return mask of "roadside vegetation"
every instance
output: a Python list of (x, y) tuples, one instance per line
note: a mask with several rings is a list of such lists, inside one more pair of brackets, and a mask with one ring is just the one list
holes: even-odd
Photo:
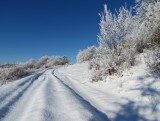
[(29, 61), (23, 63), (9, 64), (4, 64), (0, 65), (0, 86), (14, 80), (20, 79), (21, 78), (32, 74), (36, 72), (41, 71), (48, 68), (54, 68), (52, 67), (63, 65), (71, 63), (70, 62), (66, 56), (56, 56), (52, 57), (46, 56), (41, 57), (38, 61), (33, 60), (29, 60)]
[(160, 72), (160, 0), (136, 0), (136, 5), (129, 9), (125, 6), (120, 7), (117, 12), (113, 13), (107, 8), (107, 5), (104, 5), (104, 11), (100, 14), (100, 33), (98, 34), (99, 46), (97, 47), (89, 47), (84, 50), (79, 52), (77, 56), (77, 63), (89, 62), (89, 68), (91, 71), (91, 80), (94, 81), (104, 80), (105, 77), (110, 75), (117, 74), (121, 74), (124, 70), (133, 66), (137, 64), (136, 59), (137, 56), (145, 52), (146, 56), (145, 61), (149, 68), (151, 72), (158, 73)]

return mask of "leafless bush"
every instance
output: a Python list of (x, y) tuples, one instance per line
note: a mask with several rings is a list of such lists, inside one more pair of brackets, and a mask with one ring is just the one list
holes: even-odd
[(153, 51), (154, 50), (152, 50), (147, 53), (147, 57), (148, 57), (146, 60), (146, 62), (148, 66), (151, 70), (151, 72), (155, 72), (158, 73), (156, 72), (160, 73), (160, 48), (157, 48), (157, 49)]
[(52, 57), (45, 56), (41, 57), (41, 59), (37, 62), (34, 60), (30, 60), (24, 63), (10, 64), (5, 64), (0, 65), (0, 85), (7, 83), (7, 82), (19, 79), (30, 74), (32, 74), (36, 72), (40, 71), (47, 67), (51, 67), (59, 65), (64, 65), (68, 63), (69, 63), (69, 61), (67, 57), (65, 56), (58, 56)]
[(17, 64), (0, 64), (0, 68), (9, 68), (17, 66)]
[(100, 34), (98, 35), (99, 41), (99, 47), (95, 50), (97, 51), (95, 57), (89, 63), (89, 69), (93, 71), (92, 72), (91, 77), (93, 81), (102, 80), (103, 80), (105, 76), (112, 75), (116, 73), (120, 74), (125, 69), (136, 64), (135, 59), (135, 58), (138, 53), (143, 53), (145, 49), (150, 50), (151, 50), (147, 62), (152, 71), (156, 72), (160, 72), (160, 16), (160, 1), (155, 1), (149, 2), (149, 0), (137, 0), (135, 10), (137, 13), (135, 16), (125, 7), (120, 8), (118, 13), (117, 14), (113, 14), (108, 10), (106, 5), (105, 4), (104, 12), (100, 15), (101, 19), (100, 24)]
[(94, 46), (90, 46), (92, 47), (87, 47), (89, 48), (82, 50), (84, 51), (79, 51), (79, 53), (77, 55), (77, 62), (80, 63), (92, 60), (93, 59), (96, 52), (96, 47)]
[(35, 67), (38, 69), (42, 67), (46, 67), (44, 66), (46, 65), (49, 58), (48, 56), (42, 56), (38, 62), (36, 63)]
[(55, 66), (68, 64), (70, 62), (68, 58), (65, 56), (55, 56), (51, 58), (50, 58), (47, 63), (47, 67), (51, 67)]
[(15, 80), (23, 77), (29, 74), (21, 67), (16, 67), (11, 69), (10, 69), (8, 74), (6, 80)]
[(32, 69), (36, 67), (37, 62), (34, 60), (30, 60), (26, 62), (21, 65), (26, 69)]
[(116, 53), (114, 50), (112, 50), (104, 48), (97, 48), (96, 57), (90, 61), (89, 62), (89, 69), (92, 70), (92, 74), (91, 75), (92, 81), (97, 79), (99, 80), (105, 78), (107, 76), (112, 75), (116, 73), (117, 74), (121, 74), (125, 69), (135, 65), (135, 58), (136, 52), (135, 54), (135, 49), (131, 49), (130, 46), (131, 43), (126, 42), (118, 46), (117, 47)]

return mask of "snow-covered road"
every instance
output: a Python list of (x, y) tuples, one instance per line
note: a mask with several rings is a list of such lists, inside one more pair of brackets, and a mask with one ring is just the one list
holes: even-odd
[(8, 84), (1, 87), (0, 90), (0, 121), (109, 121), (109, 120), (105, 114), (90, 104), (90, 102), (86, 100), (73, 89), (67, 85), (61, 80), (53, 74), (54, 69), (51, 69), (44, 72), (38, 73), (34, 75), (25, 78)]

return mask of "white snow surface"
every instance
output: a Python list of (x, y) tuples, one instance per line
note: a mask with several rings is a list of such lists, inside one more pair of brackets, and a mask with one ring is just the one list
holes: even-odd
[(53, 73), (54, 69), (49, 69), (47, 71), (30, 76), (23, 79), (19, 80), (16, 81), (3, 86), (0, 89), (0, 121), (109, 121), (106, 114), (105, 114), (97, 109), (84, 99), (71, 88), (56, 77)]
[(106, 114), (111, 121), (160, 121), (160, 79), (157, 75), (153, 75), (149, 73), (149, 70), (143, 60), (143, 56), (142, 58), (139, 58), (141, 62), (136, 66), (126, 70), (121, 76), (111, 76), (106, 78), (106, 80), (98, 82), (91, 82), (89, 78), (90, 72), (88, 69), (88, 64), (86, 63), (81, 64), (77, 64), (70, 66), (61, 68), (55, 71), (55, 75), (56, 75), (61, 78), (62, 81), (68, 85), (86, 100), (92, 105), (103, 112), (105, 114)]
[(16, 81), (7, 84), (0, 87), (0, 121), (160, 121), (160, 79), (157, 77), (148, 73), (148, 69), (144, 63), (138, 65), (123, 72), (123, 76), (111, 76), (106, 78), (106, 80), (99, 82), (90, 82), (89, 76), (90, 72), (88, 69), (88, 63), (84, 63), (82, 64), (78, 64), (66, 66), (56, 69), (50, 69), (46, 70)]

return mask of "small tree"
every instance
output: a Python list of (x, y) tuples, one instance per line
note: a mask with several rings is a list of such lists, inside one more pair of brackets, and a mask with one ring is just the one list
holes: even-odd
[(101, 19), (100, 24), (100, 35), (98, 35), (99, 41), (99, 45), (103, 47), (103, 48), (107, 48), (115, 51), (116, 53), (117, 51), (117, 46), (123, 41), (127, 40), (130, 34), (131, 35), (133, 31), (133, 26), (134, 20), (132, 14), (132, 10), (129, 11), (126, 7), (121, 7), (117, 13), (118, 14), (113, 14), (107, 9), (107, 5), (105, 5), (104, 8), (104, 13), (100, 14)]
[(140, 27), (135, 31), (138, 33), (137, 36), (135, 36), (138, 42), (138, 47), (141, 53), (142, 51), (143, 53), (143, 49), (146, 48), (152, 48), (158, 45), (159, 47), (160, 45), (159, 39), (160, 37), (160, 19), (160, 0), (137, 0), (137, 4), (135, 8), (136, 8), (137, 16), (137, 25)]
[(36, 68), (39, 68), (45, 66), (45, 65), (47, 62), (49, 58), (48, 56), (42, 56), (39, 61), (36, 65)]
[(24, 63), (24, 68), (29, 69), (35, 68), (36, 64), (36, 61), (32, 59)]
[(134, 57), (136, 52), (135, 51), (135, 47), (136, 43), (134, 37), (136, 24), (135, 16), (132, 15), (132, 7), (129, 11), (126, 7), (121, 7), (118, 12), (115, 13), (117, 14), (113, 14), (107, 9), (107, 5), (105, 5), (104, 8), (104, 13), (100, 14), (100, 19), (101, 17), (100, 24), (100, 34), (98, 35), (99, 41), (99, 46), (96, 50), (96, 54), (92, 60), (90, 62), (89, 67), (92, 71), (92, 77), (91, 77), (93, 81), (102, 80), (108, 75), (111, 75), (115, 73), (119, 73), (129, 66), (133, 66), (135, 58)]
[(89, 47), (86, 49), (82, 51), (78, 51), (80, 52), (77, 54), (77, 62), (80, 63), (92, 60), (94, 57), (96, 53), (96, 47), (94, 46), (90, 46), (92, 47)]
[(68, 58), (65, 56), (55, 56), (51, 58), (50, 58), (47, 63), (47, 66), (50, 67), (61, 65), (64, 65), (69, 63), (70, 62)]

